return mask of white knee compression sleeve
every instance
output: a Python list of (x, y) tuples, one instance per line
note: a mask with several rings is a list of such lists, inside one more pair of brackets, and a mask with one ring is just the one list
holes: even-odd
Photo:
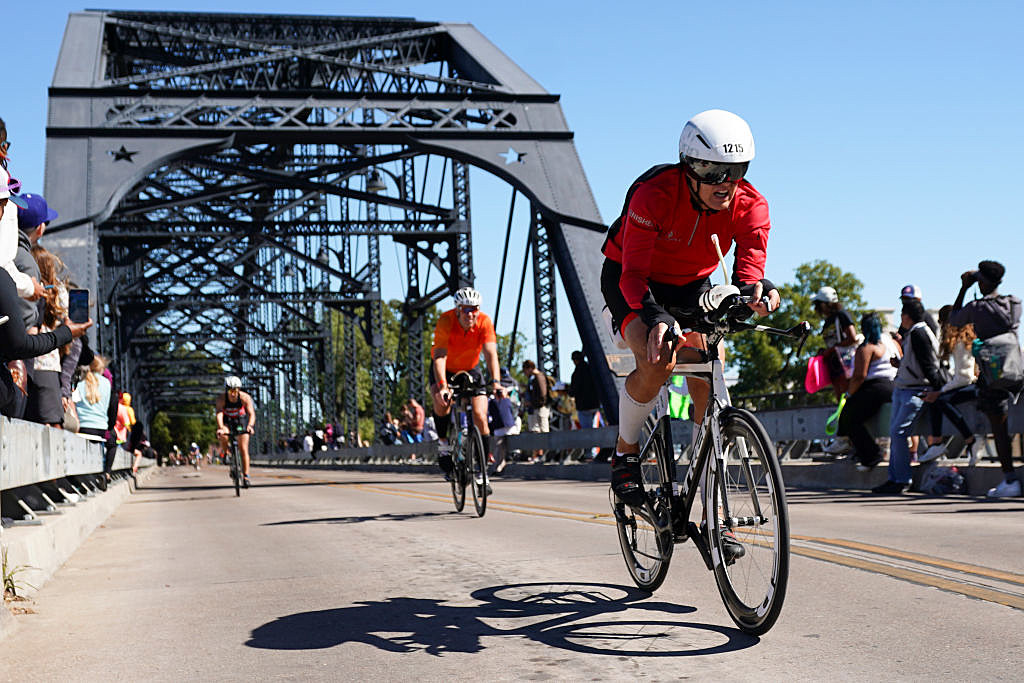
[(628, 444), (638, 443), (643, 422), (658, 402), (657, 395), (646, 403), (640, 403), (628, 394), (628, 390), (624, 389), (620, 394), (619, 419), (619, 437)]

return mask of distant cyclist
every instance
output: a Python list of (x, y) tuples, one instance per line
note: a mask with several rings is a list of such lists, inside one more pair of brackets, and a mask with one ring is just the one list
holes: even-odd
[(199, 446), (196, 442), (192, 442), (190, 446), (189, 456), (192, 464), (198, 470), (200, 469), (200, 465), (202, 457)]
[(241, 380), (236, 376), (228, 376), (225, 381), (225, 392), (216, 399), (217, 434), (222, 452), (227, 454), (229, 447), (229, 434), (235, 434), (243, 465), (243, 487), (250, 487), (249, 437), (254, 433), (255, 419), (254, 404), (250, 395), (241, 390)]
[[(757, 302), (749, 306), (761, 316), (777, 308), (781, 299), (776, 287), (763, 277), (770, 224), (767, 201), (743, 178), (754, 155), (754, 142), (747, 122), (733, 113), (712, 109), (698, 114), (685, 124), (679, 143), (679, 163), (653, 167), (632, 183), (621, 216), (612, 224), (602, 250), (606, 257), (601, 276), (602, 291), (612, 319), (613, 330), (622, 336), (635, 356), (636, 368), (627, 378), (619, 398), (619, 435), (612, 463), (612, 489), (623, 503), (641, 505), (643, 492), (638, 454), (640, 431), (676, 361), (676, 349), (664, 342), (668, 331), (679, 327), (665, 307), (714, 310), (730, 293), (756, 297)], [(735, 241), (736, 249), (731, 285), (711, 285), (710, 277), (719, 263), (711, 235), (716, 235), (725, 253)], [(690, 377), (686, 380), (694, 405), (694, 422), (702, 422), (710, 389), (707, 383)], [(700, 333), (689, 333), (680, 346), (706, 348), (706, 339)]]
[(430, 380), (435, 427), (443, 445), (437, 461), (447, 479), (453, 470), (453, 460), (447, 442), (452, 404), (452, 395), (449, 385), (450, 378), (458, 372), (467, 372), (479, 386), (472, 399), (472, 410), (474, 422), (481, 434), (485, 453), (491, 454), (491, 438), (487, 418), (487, 388), (478, 365), (482, 350), (493, 386), (500, 386), (500, 368), (497, 351), (497, 339), (492, 321), (480, 308), (483, 296), (473, 288), (465, 287), (455, 293), (455, 308), (442, 314), (435, 327), (431, 356)]

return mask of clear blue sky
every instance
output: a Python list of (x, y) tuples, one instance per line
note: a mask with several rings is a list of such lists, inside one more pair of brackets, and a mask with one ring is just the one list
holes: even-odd
[[(688, 116), (708, 108), (727, 108), (749, 120), (758, 148), (747, 178), (768, 198), (773, 221), (767, 274), (778, 282), (790, 281), (795, 265), (823, 257), (856, 274), (865, 284), (865, 299), (874, 307), (893, 308), (904, 283), (921, 285), (928, 307), (952, 301), (959, 287), (959, 274), (985, 257), (1003, 261), (1008, 271), (1002, 290), (1024, 296), (1024, 239), (1013, 188), (1024, 149), (1022, 89), (1024, 8), (1015, 2), (757, 2), (703, 3), (678, 0), (636, 3), (520, 1), (512, 3), (392, 1), (350, 2), (295, 0), (286, 9), (294, 13), (387, 16), (472, 23), (551, 93), (558, 93), (604, 220), (616, 215), (629, 181), (652, 164), (675, 160), (678, 133)], [(13, 139), (12, 167), (30, 190), (42, 187), (47, 93), (68, 12), (84, 9), (80, 4), (48, 0), (6, 10), (7, 91), (0, 109)], [(277, 1), (104, 2), (110, 8), (280, 13), (285, 6)], [(495, 220), (474, 204), (475, 230), (503, 231), (509, 189), (495, 186)], [(563, 322), (563, 358), (576, 342)], [(528, 311), (526, 331), (532, 336), (532, 311)], [(487, 296), (497, 284), (480, 283)]]

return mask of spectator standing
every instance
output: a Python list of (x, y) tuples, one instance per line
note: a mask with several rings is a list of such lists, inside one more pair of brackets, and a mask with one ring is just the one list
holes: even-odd
[(944, 383), (938, 364), (938, 342), (928, 326), (924, 321), (924, 309), (920, 301), (911, 300), (904, 303), (902, 310), (902, 323), (909, 329), (903, 340), (903, 355), (894, 382), (895, 386), (892, 399), (893, 406), (890, 424), (890, 454), (888, 480), (871, 490), (875, 493), (890, 494), (901, 494), (906, 490), (912, 479), (910, 450), (908, 441), (914, 421), (924, 406), (923, 393), (941, 388)]
[(303, 438), (302, 443), (303, 452), (304, 452), (307, 458), (313, 458), (314, 440), (312, 435), (308, 430)]
[(97, 437), (101, 440), (105, 438), (108, 427), (107, 407), (109, 403), (111, 391), (111, 382), (102, 374), (107, 364), (106, 359), (99, 354), (95, 354), (83, 378), (78, 384), (73, 392), (72, 397), (75, 403), (80, 423), (80, 433), (91, 435)]
[[(1011, 335), (1019, 354), (1020, 344), (1017, 336), (1022, 308), (1021, 300), (1017, 296), (999, 294), (997, 289), (1005, 273), (1005, 267), (997, 261), (985, 260), (979, 263), (977, 270), (964, 272), (961, 276), (962, 285), (950, 315), (950, 324), (960, 326), (972, 323), (978, 340), (987, 341), (1001, 335)], [(1004, 481), (989, 490), (987, 495), (992, 498), (1022, 496), (1021, 483), (1014, 470), (1007, 420), (1009, 405), (1022, 388), (1021, 383), (1009, 389), (999, 389), (990, 387), (986, 372), (981, 372), (977, 384), (979, 410), (987, 416), (991, 426)], [(963, 301), (967, 291), (976, 282), (983, 297), (964, 305)]]
[[(61, 354), (57, 348), (34, 359), (29, 375), (28, 403), (25, 414), (27, 420), (56, 427), (63, 427), (64, 409), (61, 391)], [(68, 293), (65, 283), (61, 278), (65, 266), (60, 259), (39, 244), (32, 248), (32, 254), (38, 266), (39, 280), (47, 291), (41, 301), (43, 310), (39, 323), (39, 331), (52, 332), (68, 314)]]
[(894, 343), (889, 336), (883, 334), (880, 320), (874, 312), (861, 317), (861, 330), (865, 340), (856, 350), (853, 375), (850, 379), (846, 402), (839, 419), (838, 432), (839, 438), (851, 440), (854, 452), (852, 457), (862, 470), (872, 469), (883, 460), (879, 446), (866, 427), (865, 422), (876, 414), (884, 403), (892, 402), (893, 382), (897, 372), (891, 361), (897, 354)]
[[(922, 303), (923, 308), (922, 293), (920, 287), (912, 284), (908, 284), (902, 288), (900, 296), (901, 304), (911, 300), (915, 300)], [(925, 316), (924, 320), (935, 336), (938, 338), (940, 331), (940, 327), (925, 307)], [(898, 336), (902, 339), (908, 328), (906, 328), (901, 325), (897, 332)]]
[(582, 429), (594, 428), (600, 406), (595, 382), (590, 368), (583, 351), (575, 351), (570, 355), (575, 366), (570, 379), (569, 394), (574, 400), (579, 423)]
[[(527, 380), (526, 392), (522, 396), (524, 409), (527, 415), (527, 427), (529, 432), (547, 433), (550, 429), (550, 408), (548, 404), (549, 394), (546, 376), (538, 370), (533, 360), (524, 360), (521, 369)], [(543, 457), (543, 450), (539, 449), (533, 452), (533, 461)]]

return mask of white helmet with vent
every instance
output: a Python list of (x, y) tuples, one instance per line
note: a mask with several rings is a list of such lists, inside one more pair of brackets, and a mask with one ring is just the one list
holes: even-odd
[(686, 123), (679, 139), (679, 159), (689, 175), (699, 182), (714, 184), (730, 181), (737, 181), (742, 178), (755, 154), (754, 140), (748, 124), (740, 117), (728, 111), (714, 109), (697, 114)]
[(470, 287), (464, 287), (455, 292), (454, 299), (456, 306), (474, 306), (479, 307), (482, 302), (482, 296), (478, 291)]

